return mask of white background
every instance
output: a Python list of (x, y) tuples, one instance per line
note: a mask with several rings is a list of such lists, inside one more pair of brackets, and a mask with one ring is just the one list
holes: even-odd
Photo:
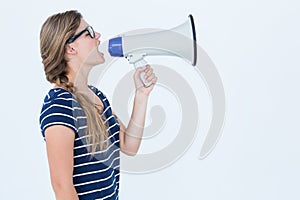
[[(40, 133), (38, 121), (39, 113), (44, 96), (51, 85), (46, 82), (39, 52), (39, 31), (46, 18), (52, 14), (70, 9), (78, 9), (92, 26), (102, 34), (103, 40), (122, 32), (143, 28), (170, 28), (184, 21), (189, 13), (193, 14), (196, 23), (198, 43), (207, 53), (215, 64), (223, 81), (226, 97), (226, 120), (222, 136), (213, 152), (204, 160), (197, 160), (204, 136), (200, 134), (183, 157), (169, 167), (155, 173), (137, 175), (121, 173), (120, 200), (156, 199), (255, 200), (286, 200), (300, 199), (300, 143), (299, 114), (300, 110), (299, 79), (300, 30), (299, 26), (300, 14), (300, 4), (295, 0), (259, 0), (246, 1), (231, 0), (225, 1), (217, 0), (211, 1), (195, 0), (175, 1), (167, 0), (137, 1), (44, 1), (11, 1), (2, 2), (0, 15), (1, 73), (1, 142), (0, 199), (6, 200), (25, 199), (55, 199), (51, 188), (44, 142)], [(154, 91), (149, 106), (160, 101), (157, 87)], [(201, 116), (211, 115), (210, 111), (199, 102)], [(103, 87), (110, 98), (110, 85), (103, 83)], [(148, 144), (147, 151), (154, 151), (160, 147), (156, 145), (152, 150)], [(200, 76), (194, 83), (202, 83)], [(116, 81), (119, 77), (110, 77)], [(199, 125), (204, 128), (209, 126)]]

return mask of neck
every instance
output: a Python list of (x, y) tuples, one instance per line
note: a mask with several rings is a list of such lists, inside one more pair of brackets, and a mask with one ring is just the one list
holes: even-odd
[(88, 85), (88, 78), (90, 70), (91, 70), (90, 67), (80, 66), (82, 67), (75, 67), (77, 68), (69, 67), (69, 70), (67, 76), (70, 82), (72, 82), (78, 91), (83, 91), (81, 92), (87, 91), (89, 90)]

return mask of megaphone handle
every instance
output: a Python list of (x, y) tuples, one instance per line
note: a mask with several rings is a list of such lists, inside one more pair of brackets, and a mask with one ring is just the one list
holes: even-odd
[[(140, 60), (134, 63), (135, 70), (136, 69), (137, 69), (141, 67), (143, 67), (147, 65), (147, 62), (143, 59)], [(150, 82), (146, 82), (145, 77), (145, 72), (141, 72), (140, 74), (140, 78), (142, 81), (144, 85), (144, 87), (148, 87), (152, 85), (152, 83)]]

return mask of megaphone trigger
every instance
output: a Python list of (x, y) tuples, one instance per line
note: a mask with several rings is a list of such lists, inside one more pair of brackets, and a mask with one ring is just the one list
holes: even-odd
[[(134, 55), (130, 55), (126, 57), (130, 64), (133, 64), (135, 69), (137, 70), (139, 68), (143, 67), (147, 65), (147, 63), (144, 58), (145, 54), (138, 55), (136, 54), (132, 54)], [(151, 82), (147, 82), (145, 78), (145, 72), (142, 71), (140, 74), (140, 78), (143, 83), (144, 87), (148, 87), (152, 85), (152, 83)]]

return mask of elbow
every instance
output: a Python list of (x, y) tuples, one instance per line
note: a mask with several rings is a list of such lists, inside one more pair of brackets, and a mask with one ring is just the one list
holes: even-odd
[(135, 156), (137, 155), (138, 150), (132, 150), (126, 149), (124, 150), (123, 148), (122, 152), (127, 155), (130, 156), (134, 157)]
[(129, 152), (131, 153), (127, 153), (127, 155), (132, 157), (136, 156), (137, 153)]
[(51, 184), (54, 192), (56, 196), (58, 196), (62, 193), (63, 193), (66, 187), (66, 185), (59, 181), (53, 180), (51, 180)]
[(56, 196), (57, 197), (58, 197), (62, 196), (66, 194), (71, 194), (73, 193), (75, 189), (72, 181), (61, 179), (63, 178), (52, 178), (51, 176), (51, 184), (54, 192)]
[(123, 153), (129, 156), (133, 156), (132, 157), (137, 155), (139, 148), (140, 145), (137, 145), (129, 143), (121, 143), (121, 145), (120, 145), (122, 153)]

